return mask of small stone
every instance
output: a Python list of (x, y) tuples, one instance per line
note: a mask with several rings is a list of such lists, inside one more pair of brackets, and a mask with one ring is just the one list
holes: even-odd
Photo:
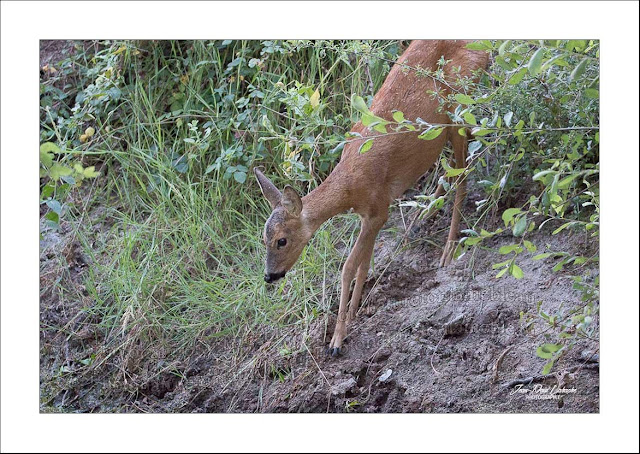
[(384, 374), (379, 377), (379, 381), (384, 383), (385, 382), (390, 378), (393, 372), (391, 369), (387, 369), (387, 370)]

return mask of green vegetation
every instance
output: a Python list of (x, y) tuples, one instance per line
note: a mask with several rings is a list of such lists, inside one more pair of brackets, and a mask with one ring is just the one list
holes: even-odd
[[(397, 41), (223, 41), (98, 42), (77, 44), (77, 51), (41, 76), (40, 142), (42, 234), (68, 226), (91, 260), (84, 287), (89, 297), (83, 312), (99, 326), (106, 339), (105, 350), (82, 367), (97, 367), (117, 353), (124, 356), (140, 342), (156, 344), (167, 358), (212, 337), (244, 338), (258, 325), (306, 332), (309, 322), (327, 311), (337, 298), (338, 270), (354, 239), (355, 217), (343, 214), (327, 223), (315, 236), (288, 279), (273, 292), (266, 292), (262, 280), (262, 228), (269, 211), (248, 171), (253, 165), (264, 165), (277, 184), (293, 181), (302, 193), (315, 188), (334, 167), (352, 123), (362, 118), (371, 124), (377, 119), (367, 117), (367, 108), (404, 44)], [(593, 336), (586, 323), (597, 311), (597, 280), (581, 276), (580, 267), (598, 256), (572, 256), (563, 251), (539, 251), (526, 237), (534, 229), (553, 228), (554, 235), (583, 230), (597, 242), (599, 215), (598, 42), (581, 41), (481, 41), (471, 46), (492, 53), (494, 63), (477, 85), (465, 84), (465, 92), (440, 101), (457, 103), (453, 121), (470, 126), (474, 133), (466, 175), (472, 173), (486, 195), (475, 213), (467, 213), (465, 237), (460, 243), (458, 256), (484, 246), (484, 240), (504, 230), (489, 223), (495, 214), (514, 235), (513, 245), (496, 252), (496, 274), (502, 278), (521, 278), (528, 270), (517, 265), (520, 254), (537, 254), (540, 260), (561, 256), (556, 269), (570, 268), (585, 295), (585, 313), (552, 325), (555, 335), (542, 353), (553, 363), (578, 335)], [(425, 140), (433, 139), (442, 129), (395, 113), (395, 124), (375, 124), (380, 128), (419, 128)], [(426, 212), (443, 206), (444, 198), (436, 200), (426, 194), (410, 202)], [(50, 284), (59, 291), (80, 292), (59, 279)], [(447, 176), (459, 176), (442, 160)], [(277, 338), (272, 348), (283, 348)]]

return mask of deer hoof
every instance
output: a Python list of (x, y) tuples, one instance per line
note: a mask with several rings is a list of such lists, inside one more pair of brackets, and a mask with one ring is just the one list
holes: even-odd
[(341, 353), (341, 349), (338, 347), (328, 347), (326, 351), (326, 353), (328, 356), (335, 357), (339, 356)]

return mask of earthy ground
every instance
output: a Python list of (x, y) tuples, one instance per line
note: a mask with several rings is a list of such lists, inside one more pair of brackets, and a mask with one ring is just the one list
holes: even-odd
[[(226, 339), (202, 344), (181, 360), (171, 362), (162, 373), (162, 353), (155, 351), (146, 371), (137, 371), (135, 386), (127, 387), (127, 377), (113, 384), (113, 367), (94, 368), (75, 375), (73, 365), (100, 349), (102, 339), (82, 310), (88, 303), (86, 295), (77, 300), (64, 291), (44, 293), (41, 299), (41, 410), (47, 411), (240, 412), (599, 412), (599, 373), (593, 344), (578, 344), (546, 379), (540, 375), (544, 360), (536, 357), (535, 348), (544, 342), (545, 326), (536, 323), (526, 331), (519, 313), (534, 312), (539, 301), (547, 313), (580, 305), (580, 296), (565, 272), (552, 273), (553, 260), (532, 261), (529, 255), (520, 262), (525, 278), (496, 280), (490, 265), (500, 260), (494, 250), (513, 241), (509, 234), (494, 238), (489, 245), (492, 249), (466, 255), (446, 268), (436, 268), (440, 250), (420, 239), (432, 238), (430, 231), (442, 230), (449, 221), (446, 213), (422, 224), (405, 238), (399, 231), (403, 225), (396, 209), (376, 247), (376, 268), (365, 288), (365, 301), (346, 341), (344, 355), (336, 359), (323, 354), (334, 328), (336, 308), (315, 321), (308, 333), (276, 332), (266, 328), (246, 339), (239, 355), (229, 355), (238, 340)], [(41, 242), (41, 282), (47, 282), (57, 274), (81, 294), (88, 261), (71, 233), (49, 234)], [(583, 252), (587, 247), (586, 239), (578, 235), (560, 238), (539, 232), (530, 238), (542, 252), (544, 245)], [(538, 387), (550, 388), (557, 384), (576, 391), (560, 400), (527, 397)], [(528, 394), (515, 393), (516, 381), (534, 377), (532, 382), (521, 386)], [(141, 357), (154, 349), (151, 345), (139, 345)], [(403, 239), (412, 241), (402, 252), (395, 253)], [(444, 243), (443, 233), (432, 240)]]
[[(238, 353), (237, 338), (200, 343), (185, 357), (165, 363), (162, 352), (143, 344), (125, 350), (137, 357), (104, 359), (103, 367), (84, 367), (80, 362), (101, 350), (104, 339), (82, 307), (92, 304), (82, 284), (91, 266), (69, 224), (63, 223), (61, 233), (48, 232), (40, 243), (41, 316), (40, 397), (42, 412), (531, 412), (599, 412), (599, 367), (596, 344), (577, 344), (547, 378), (540, 375), (545, 361), (535, 355), (536, 347), (545, 342), (545, 327), (539, 322), (527, 328), (521, 320), (521, 313), (535, 313), (538, 302), (547, 313), (582, 305), (567, 271), (552, 272), (553, 259), (533, 261), (527, 253), (519, 263), (525, 273), (524, 279), (495, 279), (491, 265), (501, 260), (494, 250), (514, 240), (508, 233), (493, 238), (487, 245), (493, 248), (466, 255), (445, 269), (436, 267), (449, 220), (447, 211), (428, 221), (420, 222), (405, 236), (405, 223), (396, 208), (377, 242), (375, 254), (376, 268), (367, 283), (360, 315), (350, 328), (343, 357), (329, 358), (323, 352), (331, 338), (337, 307), (315, 319), (308, 333), (276, 332), (267, 328), (246, 338)], [(551, 249), (581, 252), (598, 247), (579, 234), (551, 236), (548, 229), (529, 237), (542, 253), (547, 244)], [(555, 385), (575, 391), (560, 399), (548, 399), (541, 390)], [(473, 213), (475, 196), (472, 191), (464, 209)], [(136, 373), (125, 369), (136, 362)], [(598, 271), (594, 268), (581, 270), (582, 274)]]

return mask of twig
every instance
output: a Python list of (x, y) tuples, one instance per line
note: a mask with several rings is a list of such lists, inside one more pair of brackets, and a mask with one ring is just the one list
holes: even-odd
[(311, 357), (314, 363), (318, 369), (320, 373), (330, 387), (331, 387), (331, 385), (329, 381), (323, 372), (315, 359), (315, 358), (309, 349), (305, 341), (303, 344), (305, 348)]
[(499, 369), (503, 360), (506, 355), (514, 346), (515, 345), (512, 345), (508, 347), (499, 355), (493, 367), (493, 372), (492, 383), (496, 383), (498, 381), (499, 377)]
[(431, 356), (430, 363), (431, 366), (434, 372), (439, 375), (440, 374), (435, 368), (433, 364), (433, 358), (437, 351), (438, 347), (444, 338), (444, 333), (441, 338), (434, 349), (434, 350)]

